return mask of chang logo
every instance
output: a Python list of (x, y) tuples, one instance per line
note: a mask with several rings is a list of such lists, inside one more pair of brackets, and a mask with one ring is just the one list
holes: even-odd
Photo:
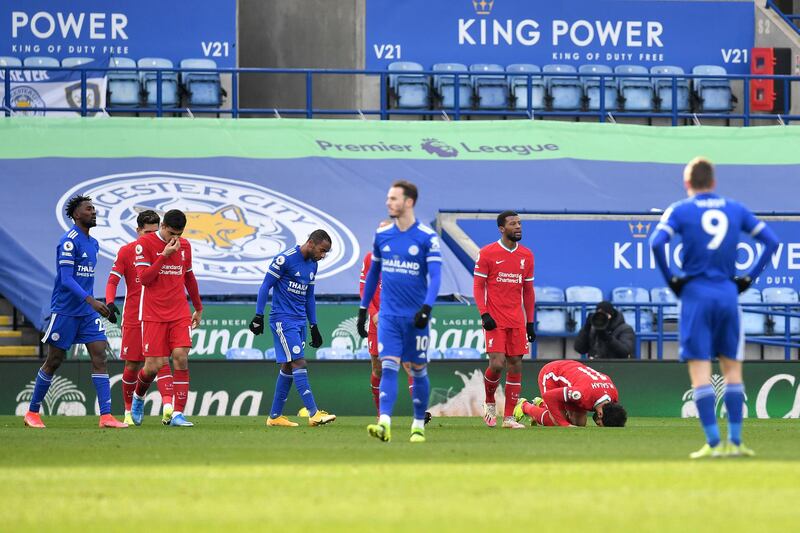
[[(366, 346), (366, 339), (362, 339), (358, 333), (357, 324), (357, 317), (351, 317), (340, 322), (337, 327), (333, 330), (331, 342), (331, 347), (348, 351), (354, 353), (359, 350), (362, 346)], [(371, 322), (367, 327), (372, 327)]]
[(113, 260), (121, 246), (136, 239), (136, 217), (141, 210), (150, 209), (162, 213), (172, 209), (181, 209), (187, 215), (187, 225), (183, 235), (192, 245), (193, 270), (198, 278), (236, 284), (260, 284), (273, 257), (285, 250), (305, 241), (313, 230), (320, 228), (328, 232), (333, 241), (331, 251), (319, 265), (318, 278), (330, 277), (353, 266), (360, 253), (356, 238), (344, 224), (321, 210), (279, 192), (248, 182), (211, 176), (157, 171), (148, 171), (104, 176), (83, 182), (65, 192), (56, 206), (56, 215), (63, 228), (68, 229), (66, 220), (61, 216), (66, 202), (72, 195), (79, 193), (91, 196), (98, 211), (98, 224), (92, 231), (92, 236), (100, 242), (100, 254)]
[[(43, 414), (52, 415), (85, 416), (87, 413), (85, 405), (86, 398), (84, 393), (70, 380), (61, 376), (55, 376), (47, 393), (42, 403)], [(30, 381), (16, 397), (18, 404), (16, 408), (16, 414), (20, 416), (26, 413), (33, 395), (35, 381)]]
[(444, 142), (434, 138), (423, 139), (421, 148), (430, 154), (445, 158), (458, 156), (458, 150)]
[(11, 107), (21, 109), (15, 109), (15, 114), (26, 116), (45, 116), (44, 110), (29, 111), (25, 111), (26, 108), (43, 108), (47, 105), (44, 100), (37, 91), (33, 87), (23, 85), (12, 88), (10, 96)]
[[(715, 396), (715, 412), (719, 418), (727, 416), (724, 404), (725, 384), (724, 379), (720, 374), (713, 374), (711, 378), (711, 384), (714, 390)], [(698, 416), (696, 405), (693, 398), (693, 389), (688, 389), (683, 395), (682, 400), (684, 403), (681, 410), (681, 418), (697, 418)], [(743, 417), (748, 418), (747, 396), (745, 393), (745, 403), (743, 407)]]

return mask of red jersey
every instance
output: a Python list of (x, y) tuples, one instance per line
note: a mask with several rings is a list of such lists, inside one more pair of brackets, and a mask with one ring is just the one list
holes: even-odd
[[(185, 290), (185, 276), (192, 271), (192, 259), (191, 246), (186, 239), (180, 238), (180, 249), (168, 257), (161, 255), (166, 243), (157, 231), (140, 237), (136, 244), (136, 251), (135, 263), (137, 274), (142, 283), (139, 317), (142, 321), (169, 322), (191, 317)], [(154, 264), (160, 267), (153, 279), (148, 281), (145, 271)]]
[(560, 425), (569, 425), (569, 421), (562, 415), (565, 410), (578, 411), (592, 411), (599, 403), (607, 401), (618, 402), (618, 390), (610, 378), (606, 375), (575, 360), (561, 360), (548, 363), (542, 370), (539, 377), (539, 387), (547, 386), (547, 390), (541, 390), (544, 399), (556, 423)]
[[(372, 260), (372, 253), (368, 251), (363, 260), (360, 276), (360, 295), (363, 296), (364, 289), (367, 275), (370, 269)], [(373, 297), (368, 308), (368, 315), (373, 316), (379, 312), (380, 306), (380, 298), (382, 282), (379, 279), (379, 282)]]
[(534, 274), (534, 257), (531, 251), (520, 243), (512, 250), (507, 249), (502, 242), (498, 241), (481, 248), (475, 265), (474, 274), (474, 297), (480, 314), (489, 313), (500, 328), (514, 328), (525, 327), (526, 322), (533, 322), (534, 296), (533, 286)]
[[(141, 288), (141, 284), (137, 275), (134, 263), (135, 255), (136, 242), (134, 241), (120, 248), (111, 269), (110, 275), (116, 276), (120, 279), (125, 279), (126, 293), (122, 316), (122, 322), (121, 326), (130, 327), (138, 327), (140, 323), (139, 316), (139, 308)], [(107, 301), (113, 301), (113, 294), (108, 293), (107, 287)], [(114, 294), (116, 291), (116, 283), (113, 287)]]

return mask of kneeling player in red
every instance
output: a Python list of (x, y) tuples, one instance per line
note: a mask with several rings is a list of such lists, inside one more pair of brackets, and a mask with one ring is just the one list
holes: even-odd
[(513, 413), (518, 422), (527, 415), (532, 419), (535, 424), (546, 426), (586, 426), (586, 412), (593, 411), (593, 419), (598, 426), (609, 427), (623, 427), (627, 419), (627, 414), (623, 406), (618, 403), (618, 390), (609, 377), (575, 360), (561, 360), (548, 363), (539, 372), (538, 383), (541, 396), (530, 402), (521, 397)]

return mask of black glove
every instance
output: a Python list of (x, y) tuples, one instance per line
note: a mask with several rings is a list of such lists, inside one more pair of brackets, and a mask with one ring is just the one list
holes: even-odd
[(670, 288), (675, 294), (676, 296), (680, 296), (680, 294), (685, 284), (687, 283), (688, 279), (687, 277), (672, 276), (669, 281), (668, 284)]
[(481, 315), (483, 329), (487, 331), (493, 330), (497, 327), (496, 323), (489, 313), (485, 313)]
[[(742, 293), (748, 289), (752, 283), (752, 279), (750, 276), (738, 277), (738, 276), (733, 278), (733, 280), (737, 286), (738, 293)], [(110, 306), (109, 309), (110, 311)]]
[(117, 324), (117, 317), (116, 315), (120, 313), (119, 309), (118, 309), (113, 301), (106, 306), (109, 312), (108, 316), (106, 317), (109, 322), (113, 324)]
[(366, 308), (359, 308), (357, 324), (357, 330), (359, 334), (362, 338), (367, 338), (368, 334), (366, 327), (368, 317)]
[(415, 315), (414, 320), (414, 324), (417, 329), (425, 328), (428, 324), (432, 310), (431, 306), (427, 305), (423, 305), (420, 309)]
[(264, 315), (256, 314), (249, 325), (250, 330), (255, 336), (262, 334), (264, 330)]
[(536, 338), (535, 327), (534, 329), (534, 324), (535, 323), (531, 322), (526, 324), (526, 328), (527, 338), (530, 343), (531, 343), (535, 342)]
[(319, 348), (323, 343), (323, 338), (316, 323), (310, 326), (311, 339), (310, 346), (313, 348)]

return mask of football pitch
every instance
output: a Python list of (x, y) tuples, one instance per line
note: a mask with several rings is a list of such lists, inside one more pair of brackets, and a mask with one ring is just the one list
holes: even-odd
[(701, 429), (695, 419), (632, 418), (627, 428), (530, 428), (515, 431), (485, 428), (480, 418), (436, 418), (428, 427), (426, 444), (408, 443), (409, 418), (395, 418), (391, 444), (368, 438), (365, 428), (371, 417), (343, 417), (327, 427), (266, 428), (262, 417), (195, 417), (196, 428), (163, 428), (157, 418), (147, 417), (142, 427), (125, 430), (97, 430), (95, 417), (46, 417), (43, 432), (24, 428), (20, 417), (0, 416), (0, 528), (4, 531), (94, 531), (99, 530), (176, 531), (203, 530), (358, 531), (598, 531), (716, 531), (793, 530), (800, 519), (800, 433), (796, 420), (745, 420), (745, 442), (759, 454), (756, 458), (688, 461), (687, 454), (703, 445)]

